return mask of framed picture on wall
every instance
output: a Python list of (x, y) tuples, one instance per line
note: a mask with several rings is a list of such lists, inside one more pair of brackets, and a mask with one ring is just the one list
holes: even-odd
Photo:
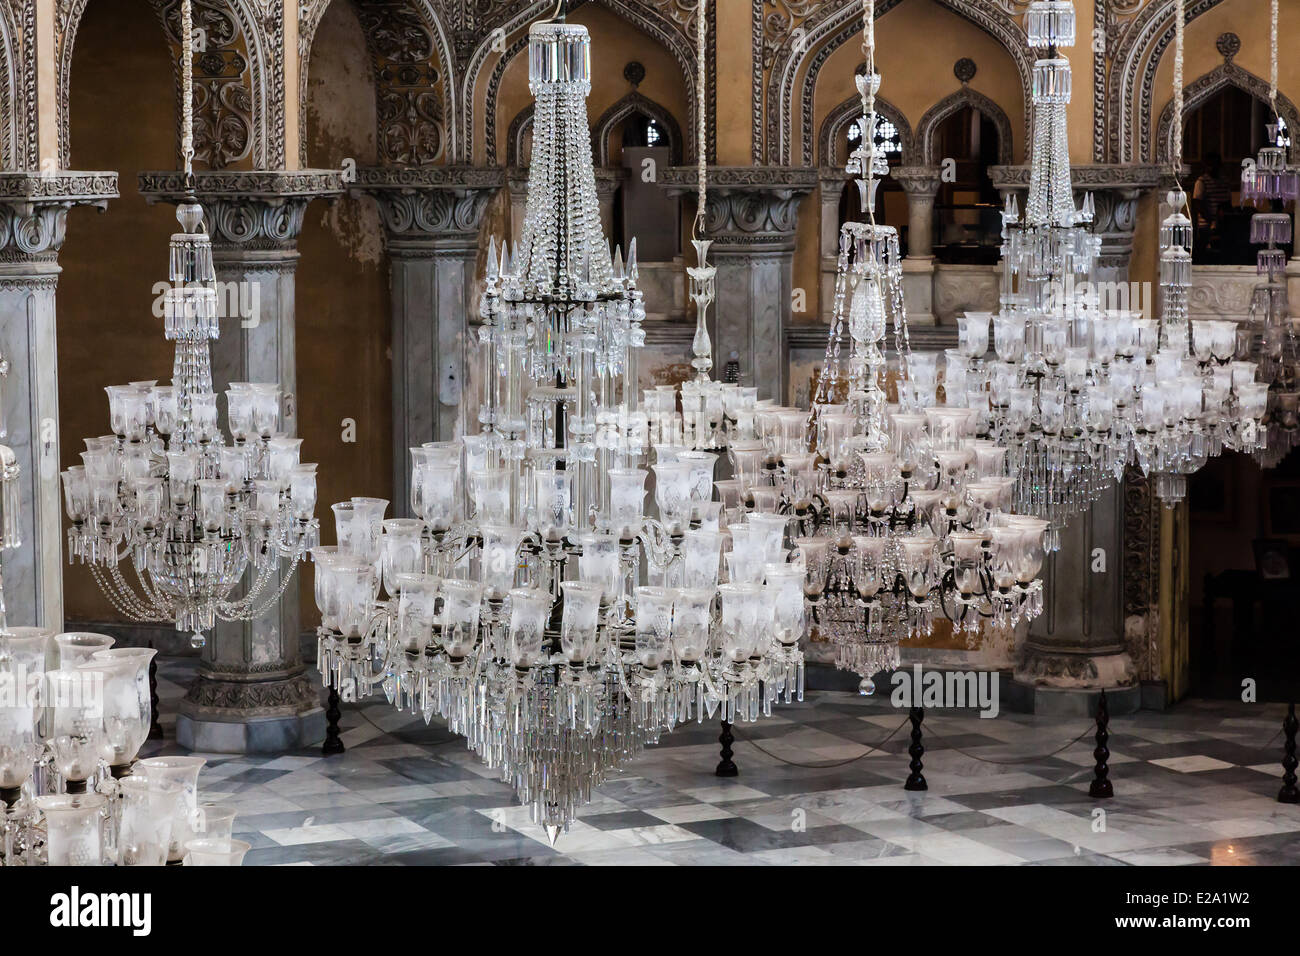
[(1265, 490), (1264, 499), (1265, 513), (1263, 527), (1264, 533), (1271, 537), (1285, 539), (1293, 543), (1300, 543), (1300, 481), (1285, 481), (1268, 484)]

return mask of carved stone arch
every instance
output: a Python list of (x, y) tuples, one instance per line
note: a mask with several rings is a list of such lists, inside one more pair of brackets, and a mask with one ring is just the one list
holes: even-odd
[[(1269, 83), (1228, 60), (1184, 87), (1184, 118), (1224, 88), (1236, 87), (1267, 104), (1269, 97)], [(1172, 99), (1161, 112), (1154, 145), (1155, 156), (1147, 159), (1166, 166), (1172, 161), (1173, 141), (1173, 104)], [(1293, 102), (1279, 91), (1276, 102), (1277, 110), (1292, 131), (1300, 130), (1300, 113)], [(1295, 149), (1293, 132), (1293, 144), (1289, 151), (1289, 158), (1293, 158)]]
[(641, 113), (652, 118), (664, 128), (669, 138), (673, 165), (682, 165), (684, 146), (681, 127), (675, 117), (664, 107), (634, 90), (606, 110), (592, 126), (593, 160), (598, 167), (609, 167), (609, 136), (616, 125), (635, 113)]
[(959, 89), (935, 104), (924, 114), (917, 127), (916, 136), (919, 146), (919, 160), (922, 165), (937, 166), (941, 158), (935, 155), (934, 137), (939, 125), (948, 117), (966, 107), (974, 109), (991, 119), (998, 131), (999, 141), (998, 165), (1010, 165), (1013, 161), (1012, 132), (1011, 123), (1003, 110), (989, 97), (964, 85)]
[(351, 0), (366, 41), (375, 83), (378, 161), (382, 165), (431, 165), (453, 161), (458, 154), (459, 131), (455, 121), (456, 72), (446, 31), (429, 0)]
[(20, 88), (19, 79), (20, 50), (19, 39), (11, 9), (8, 4), (0, 3), (0, 170), (15, 170), (21, 168), (18, 155), (23, 126), (18, 107), (21, 101), (16, 95)]
[(527, 161), (530, 157), (524, 157), (523, 142), (524, 137), (532, 128), (536, 104), (530, 103), (520, 111), (512, 121), (508, 129), (506, 153), (506, 167), (513, 169), (528, 165)]
[(1164, 51), (1172, 44), (1175, 30), (1174, 21), (1175, 11), (1183, 5), (1187, 24), (1220, 4), (1223, 0), (1151, 0), (1132, 20), (1115, 50), (1112, 62), (1107, 100), (1108, 126), (1107, 158), (1114, 163), (1138, 163), (1139, 157), (1151, 155), (1151, 126), (1153, 107), (1155, 74)]
[[(802, 123), (799, 155), (806, 166), (813, 161), (813, 102), (817, 77), (823, 65), (837, 48), (861, 35), (861, 0), (827, 0), (805, 17), (796, 18), (793, 5), (780, 2), (772, 12), (770, 0), (753, 0), (753, 29), (756, 54), (752, 108), (755, 162), (783, 165), (793, 164), (792, 118), (797, 96)], [(1015, 64), (1021, 83), (1024, 104), (1029, 104), (1033, 59), (1022, 25), (1001, 0), (934, 0), (938, 4), (975, 25), (1000, 43)], [(877, 20), (902, 0), (879, 0), (874, 10)], [(763, 66), (771, 66), (765, 85), (762, 76)], [(1029, 109), (1025, 109), (1025, 126), (1028, 133)]]
[[(200, 28), (205, 17), (221, 28), (209, 40), (209, 54), (222, 59), (220, 69), (212, 59), (214, 75), (225, 81), (202, 91), (211, 107), (196, 110), (196, 151), (200, 158), (207, 150), (214, 161), (207, 164), (216, 169), (252, 154), (254, 168), (282, 168), (284, 164), (284, 98), (282, 71), (277, 70), (278, 54), (269, 58), (268, 49), (278, 49), (276, 37), (282, 35), (282, 22), (277, 18), (260, 19), (248, 7), (249, 0), (194, 0), (195, 28)], [(59, 163), (65, 169), (70, 163), (70, 114), (69, 97), (72, 61), (76, 37), (88, 0), (71, 0), (56, 6), (56, 62), (58, 78)], [(149, 0), (161, 24), (179, 100), (180, 69), (179, 0)], [(211, 136), (204, 134), (205, 111), (211, 113)], [(196, 67), (196, 94), (202, 85), (202, 70)], [(179, 145), (180, 110), (175, 118)], [(274, 36), (267, 36), (264, 28), (269, 28)]]
[[(856, 95), (844, 101), (829, 112), (823, 121), (819, 132), (817, 162), (823, 167), (842, 166), (836, 154), (836, 146), (843, 130), (862, 116), (861, 98)], [(901, 159), (896, 165), (911, 166), (920, 164), (916, 151), (916, 142), (909, 122), (901, 111), (886, 99), (877, 96), (875, 102), (876, 112), (891, 121), (898, 131), (901, 145)]]
[[(500, 54), (490, 73), (483, 109), (486, 138), (486, 163), (497, 165), (497, 102), (502, 76), (514, 57), (527, 48), (527, 26), (554, 9), (554, 0), (531, 0), (522, 10), (499, 20), (496, 25), (483, 28), (483, 39), (466, 60), (461, 87), (460, 122), (463, 129), (473, 130), (475, 120), (475, 88), (489, 57)], [(696, 4), (691, 0), (570, 0), (570, 14), (584, 3), (597, 3), (653, 38), (667, 50), (681, 69), (687, 100), (687, 127), (694, 130), (696, 122), (696, 71), (694, 45), (694, 11)], [(716, 161), (716, 71), (708, 68), (706, 93), (708, 120), (707, 142), (710, 162)], [(716, 64), (716, 2), (708, 6), (707, 44), (706, 59)], [(684, 146), (683, 154), (687, 162), (694, 160), (694, 141), (692, 137)], [(462, 137), (462, 161), (471, 161), (469, 137)], [(511, 40), (505, 51), (494, 49), (502, 35)]]

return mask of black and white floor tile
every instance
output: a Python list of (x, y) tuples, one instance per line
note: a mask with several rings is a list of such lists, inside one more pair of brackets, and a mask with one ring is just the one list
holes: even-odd
[[(343, 708), (345, 754), (324, 759), (317, 748), (276, 756), (209, 755), (200, 779), (201, 798), (236, 807), (236, 836), (253, 844), (244, 865), (387, 864), (879, 865), (970, 864), (993, 865), (1300, 864), (1300, 806), (1279, 804), (1282, 708), (1195, 700), (1166, 712), (1112, 718), (1110, 748), (1114, 799), (1088, 798), (1093, 762), (1089, 722), (1009, 714), (986, 720), (973, 712), (926, 713), (925, 793), (906, 792), (908, 730), (888, 700), (821, 691), (757, 724), (736, 726), (734, 750), (741, 776), (723, 780), (712, 773), (718, 758), (717, 721), (678, 729), (603, 787), (554, 847), (502, 783), (442, 725), (396, 713), (382, 698)], [(176, 704), (194, 671), (192, 662), (164, 661), (158, 686), (167, 741), (146, 752), (173, 751)]]

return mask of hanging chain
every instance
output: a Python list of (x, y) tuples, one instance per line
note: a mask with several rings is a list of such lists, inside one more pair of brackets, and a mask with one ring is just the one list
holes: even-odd
[(181, 68), (182, 124), (182, 141), (181, 148), (183, 167), (187, 182), (192, 175), (193, 159), (195, 153), (193, 135), (193, 37), (192, 0), (182, 0), (181, 11), (181, 34), (182, 56)]
[(865, 80), (862, 91), (863, 121), (863, 147), (868, 149), (872, 161), (865, 164), (866, 168), (861, 171), (867, 184), (867, 212), (870, 224), (875, 228), (874, 203), (871, 186), (874, 181), (874, 150), (875, 100), (873, 78), (875, 74), (874, 59), (875, 42), (874, 37), (874, 0), (864, 0), (864, 21), (862, 46), (865, 59)]
[(1270, 77), (1269, 102), (1275, 118), (1278, 116), (1276, 104), (1278, 93), (1278, 35), (1279, 13), (1279, 0), (1270, 0)]
[(1172, 171), (1176, 184), (1180, 177), (1182, 165), (1183, 136), (1184, 86), (1184, 35), (1185, 25), (1184, 0), (1178, 0), (1178, 8), (1175, 15), (1175, 37), (1173, 91), (1174, 102), (1171, 153), (1171, 161)]
[(702, 238), (705, 223), (707, 192), (706, 106), (705, 86), (706, 48), (706, 22), (707, 0), (698, 0), (696, 15), (696, 61), (697, 158), (697, 212), (693, 226), (694, 238)]

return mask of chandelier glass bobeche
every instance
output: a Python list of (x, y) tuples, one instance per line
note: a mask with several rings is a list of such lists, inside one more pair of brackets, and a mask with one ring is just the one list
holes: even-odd
[[(172, 383), (163, 387), (149, 380), (108, 388), (111, 435), (86, 439), (82, 463), (63, 472), (70, 561), (85, 563), (114, 607), (131, 621), (173, 623), (177, 629), (191, 631), (196, 647), (218, 620), (250, 620), (265, 615), (290, 585), (296, 565), (318, 541), (315, 464), (299, 462), (301, 439), (280, 435), (281, 391), (275, 384), (231, 383), (226, 393), (230, 442), (218, 426), (218, 399), (213, 388), (209, 343), (219, 334), (212, 247), (202, 224), (202, 208), (191, 198), (177, 206), (181, 231), (171, 236), (170, 287), (165, 294), (165, 336), (176, 343)], [(233, 594), (250, 571), (246, 593)], [(133, 570), (133, 583), (122, 570)]]
[(784, 563), (783, 525), (745, 551), (729, 581), (720, 585), (720, 505), (710, 505), (716, 455), (674, 445), (660, 449), (654, 468), (657, 518), (645, 509), (649, 419), (636, 405), (635, 357), (644, 340), (635, 248), (611, 255), (600, 230), (585, 99), (590, 91), (590, 42), (584, 26), (546, 21), (529, 29), (529, 77), (536, 104), (525, 221), (515, 250), (492, 247), (481, 301), (479, 434), (412, 449), (411, 519), (383, 519), (387, 501), (358, 498), (334, 506), (339, 545), (316, 550), (316, 596), (323, 616), (319, 658), (324, 679), (346, 696), (380, 690), (400, 709), (443, 718), (515, 791), (553, 840), (603, 779), (680, 722), (718, 714), (725, 720), (753, 720), (802, 692), (802, 568)]
[[(873, 221), (878, 179), (888, 171), (886, 156), (876, 145), (878, 75), (874, 68), (874, 3), (864, 3), (864, 46), (868, 69), (855, 79), (863, 102), (864, 135), (849, 161), (868, 220), (842, 226), (832, 322), (824, 367), (814, 398), (811, 430), (807, 413), (759, 409), (758, 430), (767, 444), (752, 452), (732, 446), (738, 476), (750, 497), (764, 495), (770, 483), (794, 519), (795, 542), (807, 572), (805, 587), (809, 610), (820, 636), (835, 646), (837, 665), (862, 676), (864, 692), (871, 691), (873, 674), (899, 666), (898, 640), (930, 633), (936, 617), (945, 617), (972, 639), (986, 624), (1005, 629), (1040, 612), (1042, 585), (1036, 578), (1044, 556), (1046, 521), (1009, 514), (1013, 481), (1007, 474), (1007, 450), (976, 438), (974, 409), (939, 405), (937, 355), (910, 352), (897, 232)], [(888, 402), (886, 339), (892, 324), (898, 402)]]

